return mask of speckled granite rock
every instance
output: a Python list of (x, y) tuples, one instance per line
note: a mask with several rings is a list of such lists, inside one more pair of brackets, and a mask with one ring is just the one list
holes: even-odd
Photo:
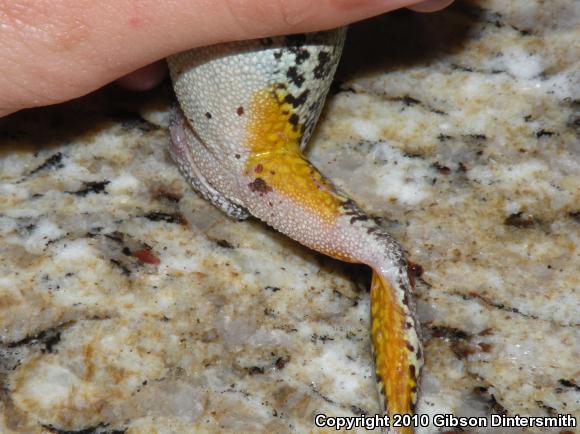
[[(369, 357), (367, 273), (364, 269), (323, 258), (254, 221), (233, 222), (191, 192), (167, 156), (166, 110), (170, 94), (166, 89), (153, 96), (132, 97), (107, 90), (86, 101), (20, 114), (0, 121), (0, 433), (85, 432), (167, 433), (214, 432), (315, 432), (314, 414), (353, 415), (378, 411)], [(374, 215), (403, 243), (417, 267), (419, 311), (426, 336), (426, 366), (419, 412), (480, 416), (496, 413), (539, 415), (573, 414), (580, 419), (580, 142), (578, 110), (580, 88), (579, 3), (573, 0), (461, 2), (445, 12), (427, 16), (401, 12), (352, 27), (337, 85), (308, 152), (312, 160)], [(495, 432), (553, 432), (539, 429), (500, 430)], [(418, 430), (425, 433), (445, 431), (431, 426)]]

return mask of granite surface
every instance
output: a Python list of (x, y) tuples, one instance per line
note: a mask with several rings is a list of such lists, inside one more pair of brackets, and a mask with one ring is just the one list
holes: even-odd
[[(167, 87), (152, 93), (134, 96), (111, 89), (66, 105), (21, 113), (0, 121), (0, 433), (81, 433), (326, 432), (313, 426), (314, 414), (343, 415), (373, 414), (379, 409), (371, 373), (368, 314), (368, 271), (363, 267), (342, 264), (307, 250), (256, 221), (233, 222), (188, 189), (167, 155), (167, 109), (171, 95)], [(313, 162), (366, 208), (403, 243), (416, 267), (419, 314), (424, 328), (426, 361), (419, 410), (423, 414), (449, 413), (459, 416), (570, 414), (580, 418), (580, 2), (572, 0), (461, 1), (448, 10), (430, 16), (400, 12), (352, 26), (335, 87), (308, 152)], [(573, 429), (465, 430), (471, 432), (578, 432)], [(447, 431), (431, 425), (418, 430), (421, 434)]]

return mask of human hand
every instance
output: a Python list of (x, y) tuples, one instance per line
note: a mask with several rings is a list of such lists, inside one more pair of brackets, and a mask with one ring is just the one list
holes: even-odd
[(125, 87), (138, 90), (151, 88), (161, 81), (165, 74), (165, 63), (159, 60), (173, 53), (214, 43), (291, 33), (315, 31), (339, 26), (402, 7), (409, 7), (420, 12), (431, 12), (449, 5), (453, 0), (286, 0), (139, 0), (0, 0), (0, 117), (25, 108), (54, 104), (84, 95), (116, 79)]

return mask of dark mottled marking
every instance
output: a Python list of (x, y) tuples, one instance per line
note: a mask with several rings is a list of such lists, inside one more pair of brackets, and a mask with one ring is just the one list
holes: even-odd
[(290, 82), (292, 83), (299, 88), (301, 87), (305, 80), (304, 74), (302, 74), (298, 72), (298, 68), (296, 66), (292, 66), (287, 70), (286, 75)]
[(414, 325), (410, 322), (405, 322), (404, 327), (406, 329), (411, 329), (413, 326)]
[(256, 192), (260, 193), (260, 195), (266, 194), (272, 191), (272, 189), (266, 182), (266, 181), (261, 178), (257, 177), (255, 180), (248, 184), (248, 186), (252, 192)]
[(534, 218), (529, 215), (524, 215), (522, 211), (517, 213), (514, 213), (510, 215), (504, 220), (504, 224), (510, 226), (521, 228), (528, 228), (534, 225)]
[(184, 225), (188, 223), (185, 218), (182, 214), (177, 212), (175, 213), (151, 212), (142, 216), (151, 221), (162, 221), (168, 223), (172, 223)]
[(58, 152), (47, 158), (44, 162), (34, 169), (28, 173), (28, 176), (32, 175), (44, 170), (51, 169), (59, 169), (64, 167), (64, 164), (62, 163), (63, 155), (61, 152)]
[(264, 289), (268, 291), (275, 292), (279, 291), (281, 289), (278, 287), (270, 286), (266, 286)]
[(227, 249), (234, 249), (234, 247), (231, 243), (224, 239), (220, 239), (222, 240), (217, 240), (216, 243), (218, 246)]
[(330, 62), (331, 58), (330, 53), (325, 51), (320, 51), (318, 55), (318, 61), (317, 65), (314, 70), (314, 77), (317, 79), (321, 79), (328, 76), (330, 67), (332, 66)]
[(309, 90), (308, 89), (304, 91), (297, 97), (291, 94), (286, 95), (283, 102), (291, 104), (294, 108), (297, 108), (301, 106), (305, 103), (307, 99), (309, 94)]
[(416, 380), (416, 369), (415, 365), (411, 364), (409, 367), (409, 373), (412, 379), (415, 380)]
[(236, 112), (238, 116), (242, 116), (244, 113), (244, 108), (243, 106), (239, 106), (236, 110)]
[(537, 138), (540, 138), (544, 136), (548, 136), (549, 137), (554, 135), (555, 133), (555, 132), (543, 129), (537, 131), (536, 134), (535, 134)]
[(206, 111), (205, 116), (207, 119), (211, 119), (212, 118), (212, 114), (209, 112), (207, 112)]
[(234, 156), (236, 159), (240, 159), (241, 157), (241, 155), (240, 154), (235, 154)]
[(411, 343), (407, 342), (406, 341), (406, 345), (407, 349), (411, 352), (415, 352), (415, 348), (414, 347)]
[(83, 182), (83, 188), (76, 191), (67, 191), (67, 193), (76, 195), (77, 196), (83, 197), (91, 193), (97, 194), (101, 193), (108, 194), (105, 190), (106, 186), (111, 182), (109, 181), (99, 181), (97, 182)]
[(422, 351), (420, 345), (416, 352), (416, 355), (419, 360), (421, 360), (422, 356)]
[(299, 123), (299, 115), (294, 113), (289, 118), (289, 122), (296, 128)]
[(274, 51), (273, 55), (276, 60), (280, 60), (283, 54), (282, 51)]
[(460, 162), (458, 164), (458, 171), (464, 173), (467, 171), (467, 167), (464, 163)]

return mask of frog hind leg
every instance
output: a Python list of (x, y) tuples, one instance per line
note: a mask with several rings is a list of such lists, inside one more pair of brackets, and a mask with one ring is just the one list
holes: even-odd
[[(211, 158), (211, 153), (205, 149), (205, 145), (201, 141), (195, 134), (187, 122), (181, 110), (176, 105), (171, 109), (170, 128), (170, 144), (169, 146), (170, 154), (182, 173), (193, 188), (203, 197), (230, 217), (239, 220), (245, 220), (250, 216), (249, 212), (242, 206), (229, 199), (223, 194), (215, 188), (210, 183), (203, 174), (195, 160), (195, 156), (192, 150), (194, 147), (205, 153), (207, 158)], [(216, 167), (221, 166), (217, 160), (212, 164)]]

